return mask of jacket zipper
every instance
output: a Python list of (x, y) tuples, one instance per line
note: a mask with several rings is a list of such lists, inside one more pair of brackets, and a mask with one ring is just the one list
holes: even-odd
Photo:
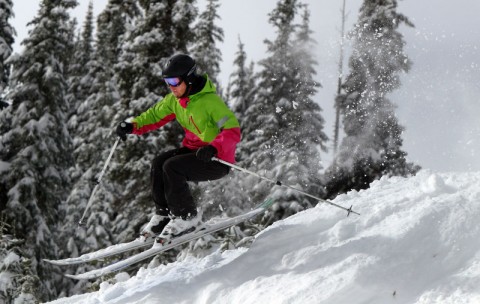
[(200, 130), (195, 123), (192, 116), (190, 116), (190, 120), (196, 129), (199, 134), (201, 134), (201, 131)]

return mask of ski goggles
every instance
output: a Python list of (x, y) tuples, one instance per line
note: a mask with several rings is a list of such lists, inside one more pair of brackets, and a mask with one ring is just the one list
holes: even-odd
[(176, 87), (180, 85), (183, 81), (182, 78), (178, 77), (172, 77), (170, 78), (164, 78), (164, 82), (165, 81), (167, 85), (174, 87)]

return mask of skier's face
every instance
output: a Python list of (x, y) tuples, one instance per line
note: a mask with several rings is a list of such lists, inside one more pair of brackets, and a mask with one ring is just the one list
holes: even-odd
[(178, 84), (174, 86), (168, 82), (166, 82), (174, 96), (178, 98), (182, 97), (185, 94), (186, 88), (187, 87), (185, 81), (182, 80), (181, 83)]

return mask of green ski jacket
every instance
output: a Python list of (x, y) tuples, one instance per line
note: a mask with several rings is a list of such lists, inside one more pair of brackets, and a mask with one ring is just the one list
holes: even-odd
[(185, 136), (182, 143), (186, 147), (195, 150), (199, 148), (210, 144), (217, 149), (217, 157), (231, 163), (235, 163), (235, 154), (236, 146), (241, 138), (241, 133), (239, 123), (235, 116), (216, 92), (216, 88), (206, 75), (203, 76), (208, 79), (205, 85), (201, 91), (192, 95), (178, 99), (171, 93), (167, 94), (164, 98), (155, 105), (143, 113), (133, 119), (134, 129), (133, 134), (140, 135), (150, 131), (158, 129), (167, 123), (175, 119), (183, 128), (185, 132)]

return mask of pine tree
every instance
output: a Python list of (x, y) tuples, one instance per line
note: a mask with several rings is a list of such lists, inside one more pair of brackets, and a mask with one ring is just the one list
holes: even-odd
[(97, 29), (103, 28), (103, 31), (97, 33), (97, 56), (107, 58), (108, 62), (118, 62), (121, 52), (121, 48), (126, 38), (132, 30), (135, 25), (135, 23), (142, 14), (142, 12), (136, 0), (109, 0), (108, 4), (103, 12), (98, 16), (97, 25)]
[(69, 114), (69, 128), (70, 132), (74, 137), (78, 127), (79, 129), (76, 113), (80, 105), (86, 98), (88, 94), (87, 87), (90, 83), (91, 79), (83, 79), (87, 73), (87, 65), (91, 58), (94, 51), (93, 42), (93, 3), (90, 1), (88, 8), (86, 17), (84, 23), (83, 30), (78, 40), (76, 41), (73, 55), (73, 59), (68, 67), (68, 72), (69, 76), (68, 83), (68, 93), (66, 97), (70, 108)]
[(405, 160), (406, 154), (402, 149), (402, 137), (403, 127), (401, 127), (395, 114), (395, 106), (386, 96), (400, 86), (400, 74), (409, 70), (411, 63), (404, 51), (405, 43), (401, 34), (398, 29), (401, 24), (409, 26), (414, 26), (404, 15), (397, 13), (397, 0), (365, 0), (361, 8), (358, 22), (350, 35), (353, 39), (353, 50), (349, 63), (350, 71), (342, 87), (344, 93), (336, 97), (342, 110), (345, 135), (334, 163), (327, 172), (328, 182), (327, 186), (328, 196), (332, 196), (353, 189), (364, 189), (374, 180), (384, 175), (399, 175), (404, 176), (417, 172), (418, 168)]
[(234, 65), (234, 70), (230, 77), (230, 78), (227, 90), (227, 100), (231, 109), (235, 114), (241, 125), (244, 120), (244, 116), (243, 116), (253, 99), (255, 90), (254, 68), (254, 64), (252, 61), (248, 67), (247, 64), (247, 55), (244, 48), (244, 44), (239, 37), (238, 49), (233, 63)]
[(199, 69), (199, 73), (207, 73), (210, 79), (216, 84), (218, 93), (220, 90), (220, 83), (218, 82), (218, 78), (220, 71), (220, 63), (222, 59), (221, 50), (216, 45), (216, 43), (222, 43), (224, 35), (223, 29), (214, 24), (219, 17), (217, 11), (220, 5), (217, 0), (208, 0), (206, 10), (200, 14), (199, 19), (194, 28), (195, 43), (191, 46), (191, 54), (196, 60)]
[[(15, 29), (9, 24), (9, 20), (13, 15), (13, 4), (11, 0), (4, 0), (0, 6), (0, 134), (7, 132), (7, 126), (11, 124), (6, 119), (6, 113), (2, 116), (2, 110), (8, 107), (8, 103), (4, 101), (5, 90), (8, 86), (10, 73), (10, 65), (7, 61), (13, 51), (12, 46), (14, 42)], [(2, 192), (1, 185), (0, 187), (0, 193)]]
[[(122, 97), (129, 102), (133, 99), (139, 99), (143, 97), (149, 97), (148, 106), (169, 92), (167, 87), (162, 85), (161, 71), (163, 66), (175, 52), (187, 52), (187, 45), (192, 39), (192, 32), (190, 26), (197, 13), (193, 0), (172, 1), (162, 0), (154, 0), (150, 1), (141, 1), (146, 16), (139, 20), (124, 44), (120, 56), (119, 63), (116, 67)], [(136, 114), (138, 110), (145, 111), (145, 107), (138, 109), (124, 106), (131, 111), (122, 115)]]
[(277, 37), (275, 41), (266, 40), (267, 51), (271, 56), (259, 62), (263, 70), (255, 77), (260, 79), (256, 95), (253, 103), (249, 106), (244, 114), (245, 119), (249, 122), (242, 130), (243, 137), (242, 142), (249, 151), (249, 160), (246, 164), (250, 166), (256, 165), (257, 169), (270, 169), (275, 157), (275, 151), (272, 149), (279, 140), (280, 132), (278, 128), (280, 124), (279, 118), (275, 111), (280, 110), (276, 105), (283, 97), (288, 95), (293, 81), (293, 76), (289, 64), (292, 60), (288, 56), (288, 51), (292, 49), (291, 39), (294, 28), (293, 22), (298, 5), (297, 1), (282, 1), (278, 2), (277, 7), (269, 16), (269, 21), (276, 29), (277, 33)]
[(12, 46), (14, 42), (14, 38), (15, 32), (14, 28), (9, 24), (9, 19), (13, 17), (13, 4), (11, 0), (3, 0), (0, 4), (0, 111), (4, 106), (3, 97), (5, 88), (8, 86), (8, 80), (10, 73), (10, 65), (6, 62), (7, 58), (11, 55), (13, 51)]
[(31, 304), (35, 303), (35, 286), (39, 285), (39, 279), (32, 270), (32, 261), (28, 258), (26, 253), (21, 251), (24, 240), (18, 239), (11, 235), (5, 233), (8, 229), (7, 224), (0, 218), (0, 272), (2, 280), (2, 287), (0, 290), (0, 303), (20, 303)]
[[(259, 62), (263, 69), (259, 75), (260, 80), (254, 101), (245, 114), (249, 123), (243, 130), (245, 147), (250, 153), (244, 164), (252, 170), (268, 175), (298, 188), (306, 190), (314, 179), (318, 183), (317, 175), (320, 168), (320, 158), (317, 148), (324, 148), (325, 135), (323, 131), (323, 120), (320, 114), (320, 107), (311, 100), (319, 85), (313, 79), (315, 62), (308, 51), (311, 41), (307, 14), (299, 28), (294, 19), (302, 5), (296, 0), (284, 0), (279, 2), (270, 15), (269, 21), (277, 30), (277, 38), (273, 41), (266, 41), (269, 57)], [(277, 203), (277, 218), (285, 217), (313, 204), (304, 196), (278, 188), (271, 189), (273, 186), (254, 177), (248, 177), (244, 188), (250, 189), (254, 201), (259, 201), (270, 193)], [(299, 48), (304, 44), (306, 48)]]
[(19, 259), (30, 258), (32, 273), (40, 278), (40, 284), (30, 293), (37, 301), (52, 299), (63, 286), (52, 272), (52, 267), (41, 262), (41, 258), (56, 258), (58, 248), (56, 234), (57, 224), (61, 221), (57, 210), (65, 198), (70, 186), (68, 171), (72, 164), (71, 141), (66, 125), (66, 116), (68, 108), (65, 98), (66, 91), (65, 66), (68, 59), (65, 54), (72, 42), (67, 39), (70, 28), (68, 10), (76, 6), (78, 2), (70, 0), (61, 1), (43, 0), (37, 15), (30, 24), (34, 27), (30, 32), (30, 36), (21, 43), (25, 46), (23, 53), (12, 58), (11, 90), (7, 97), (13, 104), (7, 109), (11, 114), (11, 123), (9, 130), (0, 136), (0, 148), (2, 161), (9, 164), (9, 170), (1, 176), (0, 181), (9, 192), (1, 198), (2, 215), (9, 226), (7, 233), (25, 241), (21, 248)]
[(295, 67), (296, 83), (296, 89), (294, 92), (294, 100), (292, 112), (293, 115), (285, 120), (290, 121), (290, 127), (298, 131), (293, 133), (293, 144), (297, 150), (297, 168), (305, 178), (303, 188), (310, 193), (315, 193), (318, 197), (322, 192), (323, 186), (320, 180), (321, 158), (319, 150), (326, 152), (327, 150), (326, 143), (328, 139), (326, 135), (323, 131), (325, 122), (321, 114), (322, 109), (319, 105), (313, 98), (317, 92), (317, 88), (321, 87), (320, 83), (316, 82), (314, 78), (316, 74), (315, 67), (318, 64), (313, 57), (311, 50), (315, 48), (315, 41), (311, 38), (312, 34), (310, 27), (310, 12), (307, 5), (303, 5), (303, 9), (302, 22), (296, 34), (294, 42), (293, 58), (296, 59)]

